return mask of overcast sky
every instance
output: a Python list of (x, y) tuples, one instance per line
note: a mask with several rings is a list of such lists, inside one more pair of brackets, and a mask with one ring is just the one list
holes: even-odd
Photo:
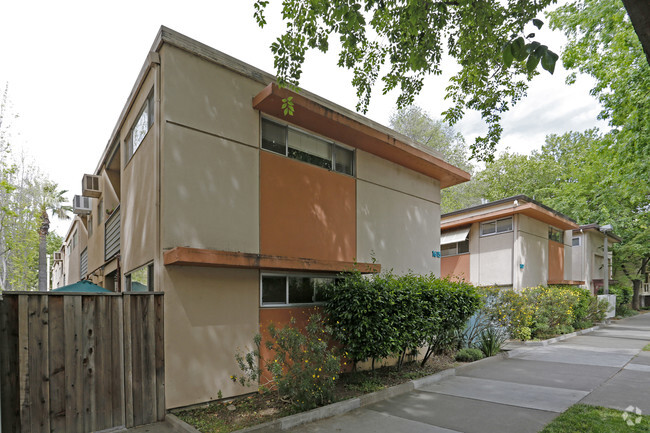
[[(272, 55), (268, 47), (282, 30), (279, 15), (270, 12), (267, 27), (259, 30), (253, 18), (253, 0), (171, 1), (23, 1), (5, 1), (0, 12), (0, 86), (9, 83), (9, 95), (19, 119), (13, 123), (14, 147), (24, 148), (48, 176), (72, 195), (79, 194), (82, 174), (93, 172), (147, 55), (160, 26), (164, 25), (261, 69), (274, 74)], [(499, 148), (524, 153), (540, 148), (547, 134), (605, 126), (596, 119), (601, 106), (588, 94), (593, 82), (584, 76), (573, 87), (563, 84), (566, 74), (559, 63), (554, 77), (544, 72), (533, 81), (528, 96), (504, 116), (502, 142)], [(336, 53), (325, 55), (314, 51), (308, 54), (301, 84), (306, 89), (350, 109), (354, 109), (356, 102), (355, 92), (350, 84), (351, 72), (336, 67)], [(416, 102), (436, 118), (448, 106), (443, 99), (447, 76), (429, 78)], [(373, 96), (367, 117), (386, 125), (398, 94), (382, 95), (378, 90)], [(478, 114), (469, 113), (456, 127), (465, 137), (468, 143), (486, 130)], [(536, 35), (559, 54), (562, 36), (547, 30)], [(54, 228), (63, 236), (68, 224), (55, 223)]]

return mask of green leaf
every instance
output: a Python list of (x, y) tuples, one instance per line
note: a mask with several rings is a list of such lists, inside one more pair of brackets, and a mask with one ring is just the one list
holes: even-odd
[(546, 51), (542, 58), (541, 59), (542, 68), (546, 70), (552, 74), (554, 73), (555, 66), (558, 59), (558, 55), (553, 52), (549, 50), (546, 50)]
[(528, 55), (525, 45), (525, 41), (523, 37), (518, 37), (513, 41), (511, 45), (512, 53), (516, 61), (522, 61), (526, 59)]
[(536, 68), (539, 63), (540, 59), (537, 54), (534, 52), (529, 55), (528, 60), (526, 64), (526, 68), (528, 72), (528, 73), (532, 73)]
[(502, 54), (503, 56), (503, 61), (506, 68), (510, 67), (514, 59), (514, 56), (513, 56), (511, 43), (508, 43), (504, 46)]
[(532, 21), (533, 25), (539, 29), (541, 29), (543, 25), (543, 21), (542, 21), (538, 19), (533, 19)]

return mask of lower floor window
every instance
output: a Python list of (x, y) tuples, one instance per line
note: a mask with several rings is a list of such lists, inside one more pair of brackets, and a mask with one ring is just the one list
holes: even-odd
[(137, 269), (126, 275), (126, 291), (139, 292), (143, 292), (154, 291), (153, 280), (153, 264), (148, 264)]
[(336, 277), (330, 276), (281, 275), (277, 274), (267, 274), (261, 276), (261, 305), (266, 306), (270, 306), (300, 304), (311, 304), (320, 303), (324, 301), (322, 294), (322, 288), (336, 281)]

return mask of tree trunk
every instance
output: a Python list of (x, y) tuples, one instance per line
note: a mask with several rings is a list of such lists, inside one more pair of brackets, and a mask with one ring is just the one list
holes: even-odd
[(635, 311), (640, 309), (640, 296), (641, 280), (637, 279), (635, 279), (631, 282), (633, 282), (633, 290), (632, 303), (632, 307)]
[(42, 223), (39, 232), (39, 267), (38, 290), (44, 293), (47, 289), (47, 281), (48, 275), (46, 263), (46, 257), (47, 253), (46, 244), (47, 235), (49, 231), (50, 222), (46, 210), (41, 215)]

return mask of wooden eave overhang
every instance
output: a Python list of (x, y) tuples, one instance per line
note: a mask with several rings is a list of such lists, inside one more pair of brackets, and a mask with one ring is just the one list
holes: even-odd
[[(448, 163), (432, 154), (407, 143), (385, 132), (363, 123), (345, 114), (336, 111), (302, 95), (285, 88), (281, 88), (272, 82), (253, 98), (253, 108), (267, 114), (284, 120), (352, 147), (357, 148), (438, 180), (442, 189), (451, 186), (471, 180), (470, 174)], [(294, 111), (293, 116), (285, 116), (282, 109), (282, 100), (289, 97), (293, 97)]]
[(557, 214), (534, 203), (526, 203), (515, 207), (491, 211), (488, 210), (484, 213), (464, 218), (454, 215), (454, 220), (441, 221), (441, 230), (445, 230), (463, 226), (469, 225), (475, 222), (481, 222), (510, 216), (516, 214), (523, 214), (534, 219), (538, 220), (563, 230), (570, 230), (578, 228), (578, 225), (572, 221)]
[(574, 280), (550, 280), (546, 283), (549, 285), (584, 285), (586, 281)]
[(374, 263), (360, 263), (341, 261), (335, 261), (277, 256), (258, 254), (183, 247), (176, 247), (163, 253), (165, 266), (195, 266), (236, 268), (287, 271), (328, 272), (339, 272), (357, 270), (362, 273), (379, 273), (382, 265)]

